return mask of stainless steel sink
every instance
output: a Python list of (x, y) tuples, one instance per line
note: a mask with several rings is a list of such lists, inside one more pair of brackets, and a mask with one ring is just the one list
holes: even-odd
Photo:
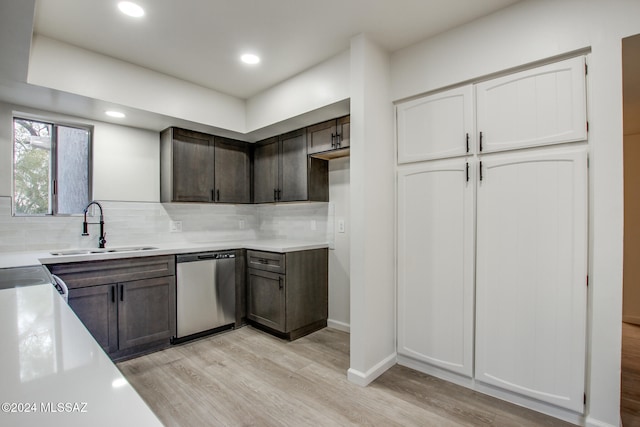
[(151, 250), (158, 249), (157, 247), (147, 246), (137, 246), (135, 247), (127, 247), (105, 248), (83, 249), (75, 249), (56, 251), (52, 251), (50, 255), (58, 256), (99, 254), (103, 253), (126, 252), (130, 252)]

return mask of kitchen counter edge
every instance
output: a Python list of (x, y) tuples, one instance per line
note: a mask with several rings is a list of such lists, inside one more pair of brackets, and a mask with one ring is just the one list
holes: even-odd
[[(212, 243), (169, 243), (144, 245), (155, 249), (68, 255), (53, 255), (49, 252), (61, 249), (8, 253), (0, 253), (0, 268), (8, 268), (44, 264), (56, 264), (74, 262), (81, 262), (114, 259), (119, 259), (165, 255), (173, 255), (199, 252), (244, 249), (283, 253), (323, 248), (329, 248), (328, 242), (314, 242), (283, 240), (272, 240), (232, 241)], [(134, 247), (134, 245), (123, 245), (123, 247)]]

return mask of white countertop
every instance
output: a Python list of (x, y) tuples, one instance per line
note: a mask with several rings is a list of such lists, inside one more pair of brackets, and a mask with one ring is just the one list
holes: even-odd
[(57, 292), (51, 285), (34, 285), (0, 290), (0, 323), (2, 327), (2, 347), (0, 351), (0, 370), (2, 381), (0, 388), (0, 426), (162, 426), (160, 422), (115, 366)]
[[(149, 246), (157, 249), (147, 250), (68, 255), (52, 255), (50, 251), (41, 251), (14, 253), (0, 253), (0, 268), (6, 268), (32, 265), (87, 261), (106, 259), (118, 259), (148, 256), (180, 254), (205, 251), (237, 249), (248, 249), (283, 253), (322, 248), (328, 248), (328, 242), (314, 242), (272, 239), (274, 240), (257, 240), (202, 243), (172, 243), (156, 244), (126, 245), (130, 247), (139, 246)], [(55, 248), (63, 250), (69, 250), (69, 248)], [(94, 248), (81, 248), (85, 250)]]

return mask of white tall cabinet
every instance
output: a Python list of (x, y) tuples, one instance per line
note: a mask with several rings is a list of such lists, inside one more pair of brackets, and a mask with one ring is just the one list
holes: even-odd
[(472, 377), (473, 356), (474, 228), (474, 198), (473, 167), (466, 158), (473, 150), (473, 87), (470, 85), (437, 93), (402, 104), (397, 108), (398, 164), (407, 163), (398, 168), (398, 353), (467, 377)]
[(586, 335), (587, 258), (587, 157), (584, 148), (572, 149), (553, 149), (496, 156), (482, 160), (482, 181), (478, 182), (477, 225), (476, 312), (476, 340), (475, 379), (486, 383), (578, 412), (583, 411)]
[(400, 168), (398, 175), (398, 353), (468, 377), (472, 376), (474, 245), (474, 185), (470, 178), (473, 171), (466, 159), (436, 161)]
[(471, 140), (473, 132), (473, 89), (472, 85), (467, 85), (428, 96), (404, 103), (398, 108), (397, 121), (398, 140), (403, 142), (398, 147), (398, 163), (404, 163), (461, 156), (468, 154), (472, 151), (473, 145)]
[(479, 133), (479, 152), (486, 153), (585, 140), (587, 136), (585, 81), (585, 58), (581, 56), (482, 82), (476, 85), (476, 101), (477, 129)]
[(397, 172), (398, 336), (398, 362), (485, 391), (489, 388), (512, 394), (520, 404), (529, 399), (537, 410), (540, 402), (582, 414), (586, 339), (587, 213), (587, 135), (585, 78), (585, 57), (577, 57), (397, 104), (398, 167)]

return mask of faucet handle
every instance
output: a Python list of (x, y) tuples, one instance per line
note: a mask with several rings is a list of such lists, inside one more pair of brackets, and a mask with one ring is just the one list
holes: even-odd
[(106, 233), (104, 233), (99, 239), (98, 244), (99, 242), (99, 248), (104, 248), (106, 243), (107, 243), (106, 237)]

